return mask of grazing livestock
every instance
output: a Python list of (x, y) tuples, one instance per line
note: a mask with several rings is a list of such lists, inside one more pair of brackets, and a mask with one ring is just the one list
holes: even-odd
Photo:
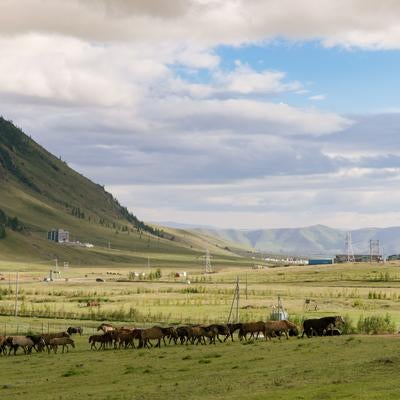
[(173, 340), (176, 345), (177, 343), (178, 337), (177, 330), (173, 327), (160, 327), (162, 330), (164, 334), (164, 339), (163, 337), (164, 343), (165, 344), (165, 338), (169, 339), (169, 345)]
[(265, 324), (262, 320), (257, 322), (243, 323), (239, 330), (239, 338), (241, 341), (244, 337), (244, 339), (247, 340), (247, 334), (250, 333), (250, 337), (248, 338), (254, 338), (254, 337), (256, 333), (256, 339), (258, 339), (259, 334), (265, 331)]
[(126, 349), (130, 347), (131, 347), (135, 348), (134, 339), (138, 338), (137, 337), (137, 335), (134, 331), (136, 330), (132, 330), (126, 331), (125, 330), (118, 333), (118, 340), (119, 348), (123, 347)]
[(50, 353), (50, 348), (53, 349), (53, 350), (56, 355), (58, 348), (58, 346), (62, 346), (62, 353), (64, 353), (65, 348), (69, 353), (68, 345), (71, 345), (75, 349), (75, 345), (73, 340), (68, 337), (62, 337), (60, 338), (54, 338), (50, 339), (49, 344), (49, 348), (48, 352)]
[(243, 324), (242, 323), (238, 323), (232, 324), (233, 323), (228, 323), (227, 325), (229, 332), (229, 334), (225, 337), (224, 341), (226, 341), (230, 336), (231, 338), (231, 340), (234, 341), (233, 337), (233, 333), (236, 331), (241, 329)]
[(201, 327), (202, 331), (202, 335), (205, 343), (206, 338), (210, 339), (209, 340), (209, 344), (216, 344), (216, 342), (215, 340), (218, 335), (219, 331), (217, 326), (215, 325), (211, 325), (209, 326)]
[(26, 354), (30, 354), (32, 349), (34, 345), (33, 341), (29, 338), (25, 336), (10, 336), (12, 337), (7, 337), (6, 342), (6, 344), (9, 348), (9, 356), (12, 350), (14, 351), (15, 356), (17, 351), (20, 346), (23, 350), (25, 355)]
[[(112, 343), (112, 339), (110, 335), (106, 334), (103, 334), (99, 335), (94, 335), (90, 336), (88, 341), (91, 346), (92, 351), (93, 349), (96, 350), (105, 349), (106, 345), (110, 343), (110, 340)], [(96, 344), (96, 343), (100, 343), (100, 347), (97, 349)]]
[(326, 330), (335, 328), (339, 324), (344, 324), (344, 319), (340, 316), (330, 316), (328, 317), (324, 317), (317, 319), (308, 319), (303, 322), (303, 332), (302, 336), (303, 338), (305, 333), (309, 338), (315, 335), (318, 336), (323, 336)]
[[(143, 348), (142, 332), (143, 330), (144, 329), (136, 328), (132, 330), (132, 335), (133, 339), (137, 339), (138, 341), (138, 348)], [(134, 341), (133, 343), (133, 347), (135, 347), (134, 345)]]
[(224, 340), (225, 342), (227, 338), (231, 336), (229, 327), (227, 326), (229, 325), (217, 324), (211, 324), (213, 325), (209, 325), (208, 328), (212, 328), (216, 330), (217, 334), (216, 333), (216, 338), (221, 344), (222, 342), (222, 341), (219, 336), (219, 335), (223, 335), (224, 336)]
[(116, 330), (115, 329), (115, 327), (113, 325), (105, 323), (103, 323), (97, 328), (97, 332), (98, 331), (102, 330), (104, 333), (108, 332)]
[(290, 330), (297, 331), (297, 326), (289, 321), (285, 320), (280, 320), (282, 321), (267, 321), (265, 324), (265, 329), (264, 334), (266, 341), (267, 339), (271, 340), (273, 338), (272, 337), (276, 336), (280, 338), (282, 333), (285, 334), (286, 338), (289, 339), (289, 332)]
[(198, 325), (196, 326), (189, 327), (188, 333), (187, 344), (189, 340), (190, 340), (192, 344), (206, 344), (206, 338), (210, 339), (209, 340), (209, 344), (213, 343), (214, 345), (215, 343), (215, 339), (218, 333), (218, 329), (214, 325), (206, 326), (200, 326)]
[(188, 342), (192, 327), (190, 326), (181, 326), (176, 329), (176, 332), (181, 344), (184, 344)]
[(68, 327), (67, 332), (70, 336), (73, 334), (79, 334), (81, 336), (83, 333), (83, 329), (80, 327)]
[(160, 347), (161, 345), (161, 339), (165, 338), (164, 337), (164, 333), (160, 327), (151, 327), (153, 328), (143, 329), (141, 332), (141, 338), (143, 342), (143, 347), (152, 347), (150, 340), (157, 340), (157, 343), (155, 347)]
[(42, 352), (46, 346), (46, 345), (45, 341), (41, 335), (27, 335), (27, 337), (31, 339), (33, 341), (34, 345), (33, 347), (36, 351), (37, 352)]
[(0, 336), (0, 354), (6, 354), (6, 337), (4, 336)]
[(67, 332), (55, 332), (57, 333), (52, 333), (42, 334), (41, 336), (47, 349), (49, 350), (49, 341), (54, 338), (70, 337), (69, 336)]

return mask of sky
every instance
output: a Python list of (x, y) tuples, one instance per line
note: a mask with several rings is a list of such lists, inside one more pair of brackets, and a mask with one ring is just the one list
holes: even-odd
[(261, 228), (294, 227), (323, 224), (344, 229), (400, 225), (400, 2), (392, 0), (161, 0), (0, 0), (0, 114), (15, 123), (51, 152), (65, 160), (73, 168), (104, 186), (137, 216), (145, 221), (171, 221), (228, 228)]

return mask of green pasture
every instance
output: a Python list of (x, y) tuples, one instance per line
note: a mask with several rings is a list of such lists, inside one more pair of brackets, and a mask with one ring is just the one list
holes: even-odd
[(0, 398), (5, 400), (30, 399), (50, 400), (57, 399), (163, 399), (167, 398), (182, 399), (264, 399), (269, 398), (286, 400), (291, 399), (398, 399), (400, 395), (398, 376), (400, 372), (400, 358), (399, 353), (400, 337), (349, 336), (326, 338), (275, 340), (271, 342), (260, 340), (248, 344), (238, 342), (204, 346), (171, 345), (160, 349), (141, 349), (90, 351), (86, 336), (76, 338), (77, 346), (67, 354), (40, 354), (9, 356), (0, 356)]
[[(355, 327), (360, 318), (389, 318), (398, 332), (400, 325), (400, 263), (321, 266), (281, 267), (256, 270), (245, 264), (218, 266), (214, 274), (204, 275), (200, 266), (161, 267), (161, 278), (157, 280), (127, 281), (129, 271), (149, 272), (147, 266), (133, 266), (128, 264), (59, 268), (61, 273), (54, 282), (44, 282), (42, 278), (48, 275), (49, 264), (0, 261), (0, 334), (24, 334), (28, 331), (38, 333), (64, 330), (71, 325), (83, 326), (85, 335), (77, 338), (77, 347), (66, 354), (39, 354), (11, 356), (0, 356), (0, 399), (161, 399), (172, 397), (178, 399), (266, 399), (399, 399), (400, 395), (397, 379), (400, 368), (400, 335), (351, 335), (323, 338), (258, 341), (250, 343), (232, 342), (207, 346), (169, 346), (156, 349), (90, 351), (87, 341), (101, 321), (111, 321), (117, 325), (145, 327), (160, 324), (226, 322), (237, 278), (240, 284), (239, 317), (241, 321), (267, 319), (280, 295), (291, 318), (298, 322), (301, 318), (337, 314), (343, 315)], [(14, 317), (16, 272), (19, 271), (18, 317)], [(100, 307), (87, 307), (87, 301), (100, 301)], [(188, 271), (187, 278), (176, 278), (176, 272)], [(102, 278), (105, 282), (96, 282), (96, 278)]]

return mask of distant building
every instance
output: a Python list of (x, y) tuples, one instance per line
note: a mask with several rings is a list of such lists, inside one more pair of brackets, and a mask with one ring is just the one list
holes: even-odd
[(327, 258), (325, 259), (309, 259), (308, 262), (309, 265), (324, 265), (333, 264), (334, 262), (335, 261), (331, 258)]
[(48, 232), (47, 236), (48, 240), (53, 241), (60, 243), (68, 243), (69, 241), (69, 232), (65, 230), (61, 229), (56, 229), (54, 228)]

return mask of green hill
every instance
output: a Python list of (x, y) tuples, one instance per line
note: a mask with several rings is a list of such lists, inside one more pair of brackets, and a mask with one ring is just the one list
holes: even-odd
[[(35, 261), (58, 258), (76, 264), (143, 263), (149, 256), (160, 261), (181, 262), (198, 259), (206, 247), (228, 260), (236, 256), (225, 248), (227, 244), (224, 240), (205, 238), (199, 233), (190, 233), (185, 231), (158, 227), (144, 223), (134, 216), (100, 185), (94, 183), (69, 167), (65, 162), (52, 155), (11, 123), (0, 117), (0, 259)], [(61, 228), (70, 231), (71, 240), (95, 245), (92, 250), (74, 245), (62, 245), (47, 240), (47, 231), (53, 228)]]

